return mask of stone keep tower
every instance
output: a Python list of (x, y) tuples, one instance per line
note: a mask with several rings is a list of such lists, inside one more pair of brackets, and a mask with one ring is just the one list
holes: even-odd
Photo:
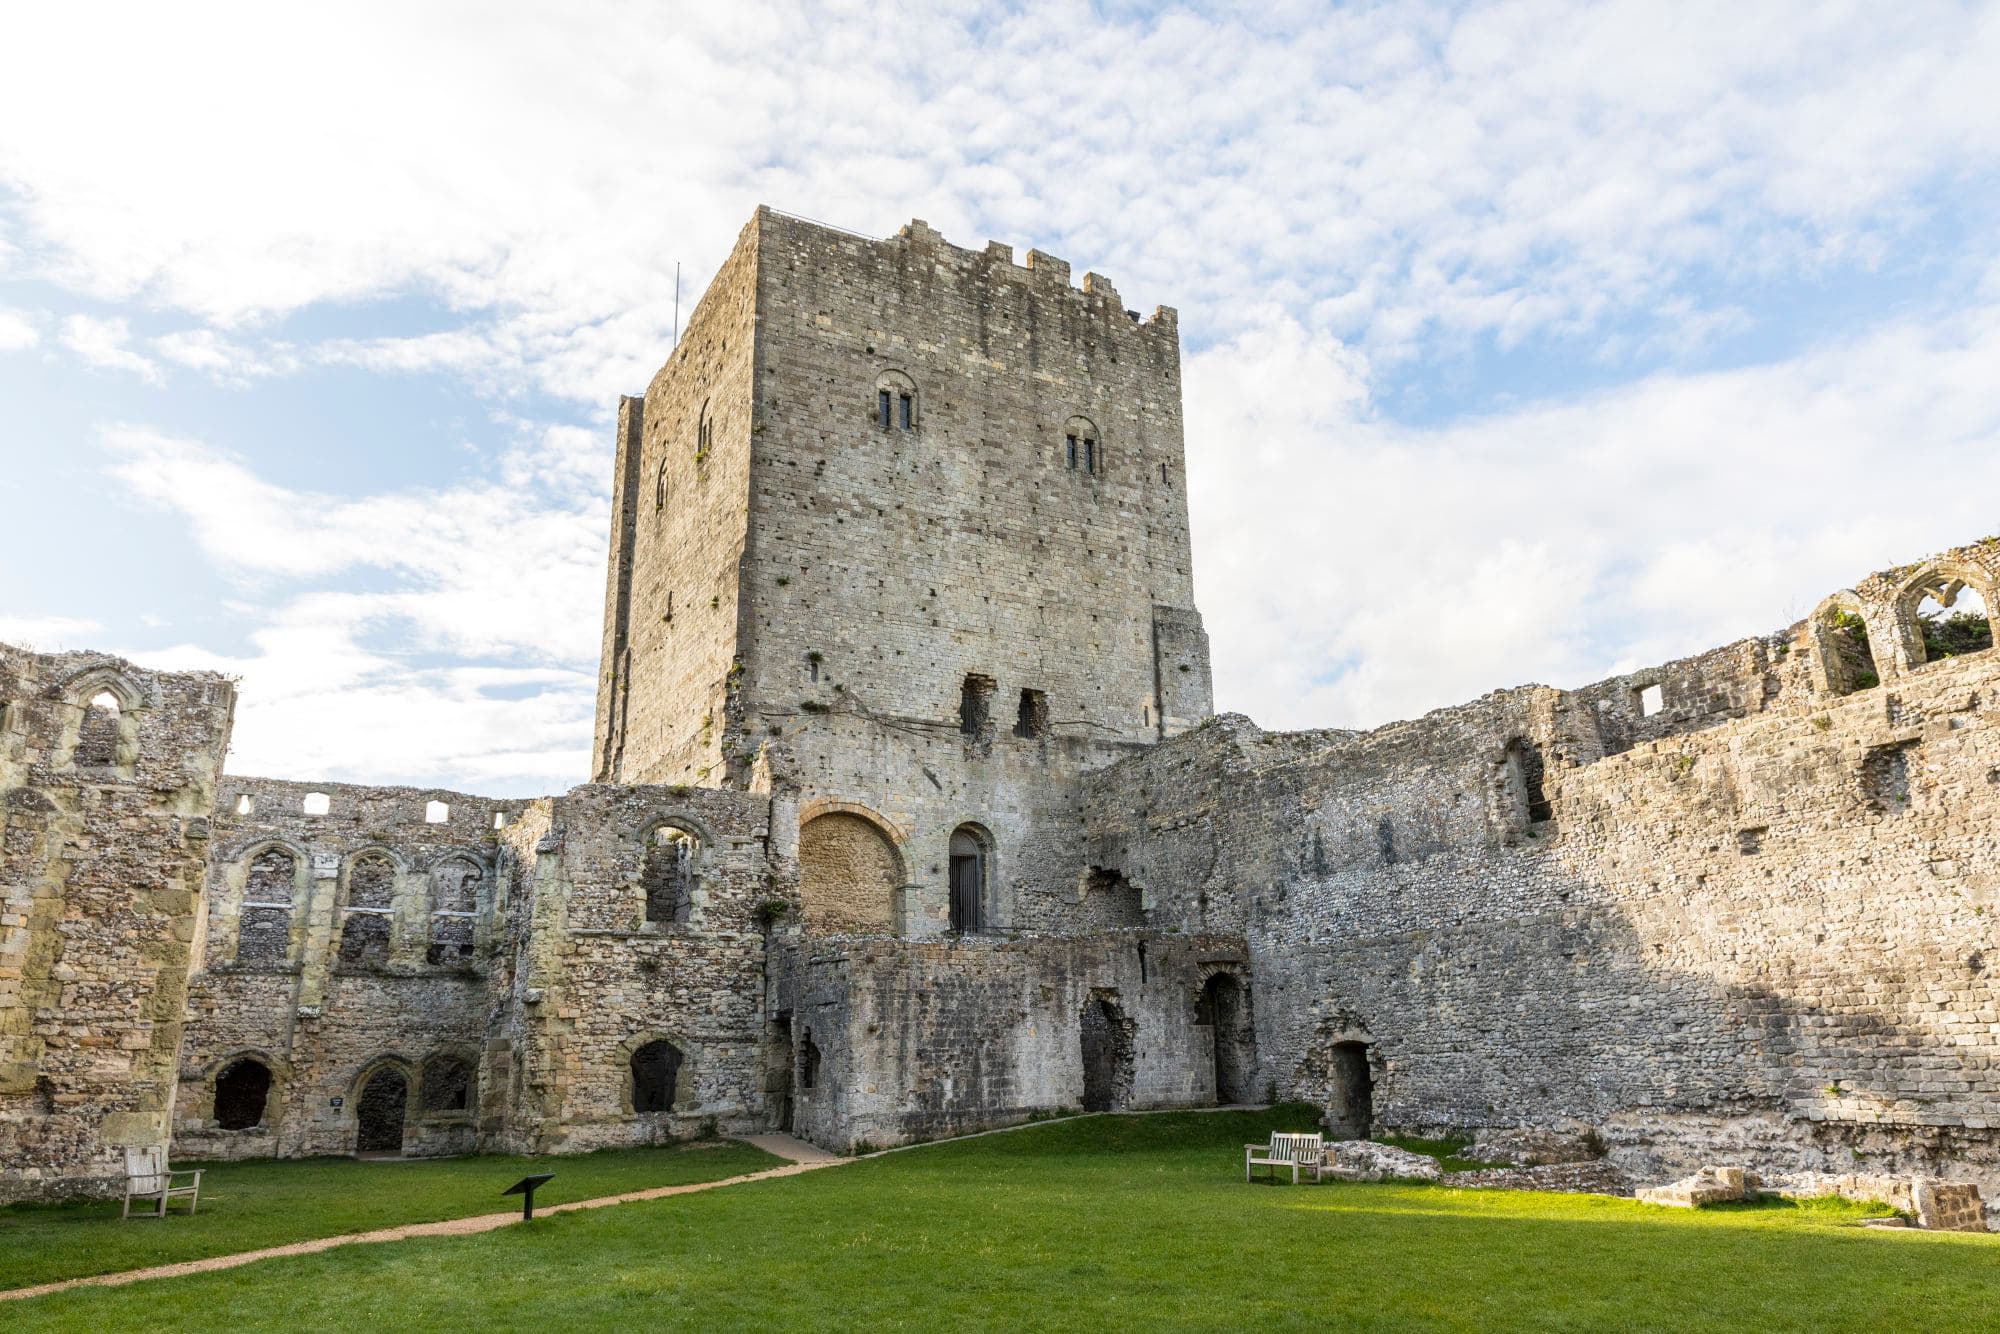
[[(1207, 642), (1192, 602), (1176, 312), (1164, 307), (1142, 321), (1099, 274), (1072, 288), (1067, 264), (1034, 251), (1018, 266), (1007, 246), (957, 249), (920, 221), (879, 242), (763, 209), (750, 222), (644, 397), (622, 401), (594, 760), (598, 781), (740, 787), (764, 743), (784, 738), (803, 792), (802, 872), (811, 898), (814, 813), (837, 810), (875, 822), (893, 848), (881, 861), (907, 899), (887, 925), (915, 932), (942, 921), (950, 861), (983, 844), (984, 926), (1027, 923), (1013, 888), (1033, 878), (1074, 899), (1077, 868), (1035, 832), (1072, 808), (1075, 775), (1204, 720), (1212, 712)], [(1042, 843), (1038, 866), (1021, 844)]]

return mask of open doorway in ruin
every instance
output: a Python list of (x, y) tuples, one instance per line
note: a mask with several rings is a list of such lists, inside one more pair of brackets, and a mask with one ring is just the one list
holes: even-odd
[(1357, 1041), (1335, 1043), (1331, 1050), (1329, 1100), (1325, 1123), (1331, 1133), (1348, 1138), (1368, 1138), (1372, 1127), (1372, 1078), (1367, 1044)]
[(791, 1012), (779, 1011), (770, 1025), (771, 1043), (767, 1058), (768, 1066), (767, 1092), (770, 1099), (774, 1123), (779, 1132), (790, 1133), (794, 1126), (795, 1051)]
[(1218, 1106), (1254, 1102), (1255, 1038), (1248, 985), (1231, 973), (1221, 972), (1212, 975), (1204, 984), (1197, 1007), (1197, 1023), (1208, 1028), (1213, 1040), (1213, 1085)]
[(407, 1078), (397, 1069), (385, 1068), (371, 1076), (357, 1099), (357, 1153), (397, 1154), (402, 1153), (408, 1094)]
[(1135, 1024), (1115, 1001), (1115, 990), (1093, 990), (1081, 1013), (1080, 1037), (1083, 1072), (1083, 1110), (1100, 1112), (1116, 1110), (1130, 1103), (1133, 1081)]

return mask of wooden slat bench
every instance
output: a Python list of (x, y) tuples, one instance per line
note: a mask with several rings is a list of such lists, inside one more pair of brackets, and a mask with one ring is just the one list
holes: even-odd
[(1251, 1182), (1254, 1166), (1266, 1166), (1274, 1169), (1290, 1167), (1293, 1184), (1297, 1184), (1301, 1169), (1309, 1171), (1316, 1182), (1320, 1179), (1324, 1140), (1320, 1134), (1274, 1133), (1268, 1145), (1246, 1144), (1245, 1181)]

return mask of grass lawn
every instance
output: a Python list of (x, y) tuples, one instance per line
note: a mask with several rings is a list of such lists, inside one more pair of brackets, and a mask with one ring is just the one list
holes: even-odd
[(1989, 1328), (2000, 1305), (2000, 1237), (1863, 1231), (1857, 1209), (1775, 1207), (1682, 1213), (1610, 1199), (1389, 1184), (1243, 1185), (1240, 1145), (1298, 1116), (1237, 1112), (1078, 1120), (909, 1152), (722, 1191), (552, 1218), (479, 1236), (350, 1248), (188, 1278), (42, 1297), (0, 1313), (10, 1330), (162, 1327), (620, 1331), (660, 1328), (924, 1329), (1291, 1328), (1868, 1330)]
[[(653, 1187), (718, 1179), (779, 1165), (784, 1161), (740, 1142), (718, 1141), (694, 1147), (617, 1150), (570, 1157), (481, 1156), (451, 1159), (364, 1162), (335, 1157), (285, 1161), (266, 1160), (205, 1165), (198, 1213), (187, 1218), (182, 1200), (168, 1219), (120, 1221), (120, 1201), (0, 1207), (0, 1289), (248, 1250), (348, 1232), (519, 1209), (519, 1197), (502, 1197), (499, 1191), (531, 1172), (555, 1171), (557, 1177), (536, 1193), (539, 1206)], [(13, 1312), (0, 1307), (0, 1327)]]

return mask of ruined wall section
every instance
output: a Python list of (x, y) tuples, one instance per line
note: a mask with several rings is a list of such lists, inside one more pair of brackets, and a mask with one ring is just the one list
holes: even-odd
[(760, 217), (748, 225), (691, 316), (680, 341), (639, 400), (621, 404), (617, 482), (607, 583), (607, 619), (593, 774), (601, 781), (719, 785), (724, 781), (723, 743), (739, 637), (740, 573), (747, 524), (757, 293), (757, 239)]
[[(1216, 1100), (1213, 1036), (1197, 1014), (1202, 985), (1214, 970), (1242, 970), (1245, 952), (1241, 938), (1121, 933), (1090, 938), (933, 941), (794, 939), (775, 964), (778, 1008), (786, 1014), (799, 1057), (793, 1119), (797, 1133), (838, 1150), (905, 1143), (1017, 1122), (1036, 1112), (1086, 1105), (1086, 1027), (1092, 1007), (1109, 1004), (1109, 1050), (1099, 1059), (1110, 1106), (1117, 1109), (1212, 1105)], [(806, 1077), (808, 1043), (814, 1053), (815, 1076)]]
[(0, 840), (0, 1201), (116, 1193), (124, 1187), (126, 1151), (167, 1148), (190, 969), (198, 960), (203, 867), (210, 843), (209, 814), (233, 718), (234, 684), (212, 673), (153, 673), (104, 654), (43, 655), (0, 645), (0, 792), (5, 824)]
[[(493, 972), (508, 943), (494, 925), (507, 911), (496, 857), (500, 835), (527, 803), (490, 800), (442, 790), (296, 782), (230, 776), (220, 784), (210, 862), (205, 965), (194, 981), (175, 1130), (176, 1152), (210, 1159), (354, 1152), (361, 1090), (378, 1070), (393, 1070), (407, 1081), (403, 1149), (412, 1154), (463, 1152), (478, 1144), (476, 1116)], [(245, 1059), (273, 1074), (261, 1117), (247, 1126), (225, 1126), (217, 1108), (217, 1080)], [(439, 1095), (452, 1062), (471, 1066), (473, 1082), (464, 1100)]]
[[(1346, 1099), (1337, 1044), (1365, 1045), (1377, 1127), (1590, 1126), (1621, 1161), (1655, 1174), (1722, 1157), (1787, 1170), (1939, 1170), (2000, 1186), (1993, 1108), (2000, 1103), (2000, 989), (1992, 969), (2000, 859), (2000, 664), (1991, 650), (1912, 664), (1879, 649), (1882, 681), (1840, 694), (1830, 688), (1811, 620), (1792, 631), (1573, 693), (1526, 687), (1368, 733), (1270, 734), (1228, 717), (1087, 780), (1093, 861), (1141, 883), (1152, 928), (1214, 929), (1241, 924), (1250, 940), (1259, 1042), (1285, 1093), (1333, 1107)], [(1877, 575), (1844, 594), (1888, 644), (1928, 565)], [(1650, 718), (1605, 720), (1651, 679), (1667, 681), (1665, 708)], [(1975, 574), (1985, 546), (1949, 558)]]
[[(529, 916), (495, 1028), (517, 1082), (503, 1146), (522, 1151), (569, 1152), (690, 1137), (708, 1128), (734, 1132), (768, 1128), (764, 977), (766, 929), (796, 910), (796, 884), (768, 854), (772, 797), (766, 793), (656, 786), (585, 786), (536, 808), (533, 844), (523, 834), (509, 840), (508, 860), (527, 889)], [(669, 826), (695, 835), (689, 908), (681, 920), (647, 920), (649, 857), (658, 829)], [(635, 1095), (633, 1058), (642, 1046), (671, 1043), (678, 1068), (668, 1105), (649, 1111)]]

